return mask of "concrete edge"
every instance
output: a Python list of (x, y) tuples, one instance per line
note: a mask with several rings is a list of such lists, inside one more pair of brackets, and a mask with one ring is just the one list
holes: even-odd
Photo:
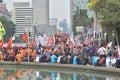
[(20, 66), (24, 66), (22, 68), (26, 67), (27, 66), (31, 67), (35, 68), (33, 67), (38, 68), (43, 68), (48, 69), (46, 68), (53, 69), (58, 69), (73, 70), (78, 71), (82, 70), (95, 72), (100, 73), (105, 73), (109, 74), (120, 75), (120, 69), (118, 68), (114, 68), (100, 67), (98, 66), (94, 67), (96, 66), (84, 65), (80, 65), (66, 64), (59, 64), (53, 63), (55, 64), (47, 63), (42, 63), (38, 62), (40, 63), (30, 62), (19, 62), (21, 63), (15, 62), (2, 62), (1, 64), (0, 62), (0, 66), (17, 66), (15, 67)]

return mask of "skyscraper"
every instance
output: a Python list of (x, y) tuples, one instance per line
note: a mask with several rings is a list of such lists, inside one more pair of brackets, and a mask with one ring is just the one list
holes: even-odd
[(16, 26), (15, 25), (16, 31), (16, 36), (21, 35), (22, 35), (25, 30), (28, 32), (28, 28), (29, 30), (30, 28), (32, 33), (33, 19), (33, 9), (34, 8), (30, 7), (30, 3), (28, 2), (15, 2), (13, 6), (14, 10), (13, 8), (13, 22), (14, 22)]
[(68, 20), (64, 19), (58, 23), (60, 24), (59, 25), (62, 29), (62, 33), (68, 33), (68, 29), (67, 25), (68, 27), (67, 21)]
[(36, 24), (41, 25), (45, 25), (49, 23), (49, 0), (32, 0), (32, 6), (34, 9), (34, 14), (33, 12), (34, 16), (34, 20)]
[(71, 32), (72, 31), (73, 19), (74, 12), (76, 11), (77, 7), (75, 3), (75, 0), (70, 0), (70, 31), (68, 32)]

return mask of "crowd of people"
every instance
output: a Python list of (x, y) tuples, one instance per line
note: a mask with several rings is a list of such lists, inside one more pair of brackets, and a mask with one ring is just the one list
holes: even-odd
[(71, 40), (70, 42), (70, 39), (68, 43), (68, 37), (65, 35), (56, 35), (55, 45), (51, 45), (43, 46), (43, 45), (39, 43), (36, 47), (30, 46), (23, 47), (21, 46), (16, 46), (9, 48), (3, 47), (0, 52), (0, 62), (7, 61), (13, 61), (22, 62), (26, 61), (35, 62), (47, 62), (51, 63), (66, 64), (84, 65), (88, 65), (87, 64), (95, 66), (100, 66), (113, 67), (120, 68), (120, 59), (119, 54), (117, 50), (117, 47), (114, 48), (106, 46), (106, 45), (101, 44), (101, 46), (99, 47), (94, 46), (91, 42), (91, 44), (85, 44), (85, 43), (82, 45), (73, 45)]

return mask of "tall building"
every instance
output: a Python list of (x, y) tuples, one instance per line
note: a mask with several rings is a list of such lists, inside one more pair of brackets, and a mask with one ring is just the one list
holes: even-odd
[[(57, 27), (55, 25), (41, 25), (41, 27), (38, 27), (39, 33), (43, 35), (45, 32), (49, 37), (52, 37), (54, 35), (57, 34)], [(41, 28), (42, 27), (42, 28)]]
[(70, 0), (70, 30), (67, 31), (72, 32), (73, 19), (74, 12), (78, 9), (77, 8), (76, 1), (74, 0)]
[(15, 2), (13, 5), (13, 22), (14, 22), (16, 26), (15, 25), (16, 31), (16, 36), (22, 35), (24, 31), (28, 32), (32, 32), (33, 35), (33, 29), (32, 31), (33, 23), (33, 9), (34, 8), (30, 7), (30, 3), (28, 2)]
[(59, 25), (62, 29), (62, 33), (68, 33), (68, 26), (67, 21), (68, 20), (64, 19), (63, 20), (59, 22)]
[(6, 4), (2, 3), (2, 1), (0, 1), (0, 16), (4, 16), (6, 19), (11, 20), (11, 16), (10, 11), (9, 13), (7, 7), (6, 9)]
[(34, 14), (33, 12), (34, 16), (34, 20), (36, 24), (41, 25), (47, 25), (49, 22), (49, 0), (32, 0), (32, 6), (34, 9)]
[(58, 19), (56, 18), (51, 18), (49, 21), (49, 25), (58, 27)]

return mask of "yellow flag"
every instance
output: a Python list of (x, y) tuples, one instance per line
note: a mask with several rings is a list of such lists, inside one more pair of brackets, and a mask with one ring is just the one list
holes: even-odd
[(6, 32), (4, 27), (2, 23), (1, 22), (0, 20), (0, 39), (1, 41)]

